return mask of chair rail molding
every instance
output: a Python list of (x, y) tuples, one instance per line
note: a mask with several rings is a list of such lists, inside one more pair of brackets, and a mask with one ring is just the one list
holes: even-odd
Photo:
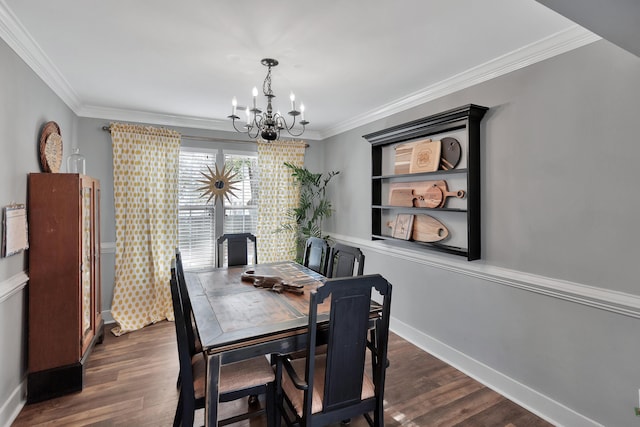
[(28, 271), (23, 271), (11, 277), (0, 282), (0, 304), (15, 294), (23, 289), (27, 284), (29, 279), (28, 275)]
[(389, 256), (465, 275), (487, 281), (536, 293), (631, 317), (640, 319), (640, 295), (636, 295), (548, 277), (518, 271), (484, 264), (476, 264), (428, 253), (423, 253), (393, 246), (383, 241), (374, 241), (342, 235), (332, 234), (333, 239), (364, 248)]
[(101, 251), (101, 253), (114, 253), (115, 255), (116, 246), (116, 242), (102, 242), (100, 247)]

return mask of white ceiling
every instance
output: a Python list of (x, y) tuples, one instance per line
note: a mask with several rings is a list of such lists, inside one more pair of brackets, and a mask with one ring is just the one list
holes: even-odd
[[(298, 0), (223, 2), (200, 0), (109, 0), (0, 0), (0, 35), (79, 116), (226, 130), (233, 130), (228, 119), (234, 95), (242, 106), (249, 102), (252, 87), (261, 87), (267, 70), (259, 61), (268, 56), (281, 61), (272, 73), (276, 108), (286, 112), (290, 90), (305, 104), (310, 138), (323, 138), (591, 42), (598, 37), (533, 0), (332, 0), (316, 1)], [(259, 95), (259, 106), (264, 106), (264, 99)]]

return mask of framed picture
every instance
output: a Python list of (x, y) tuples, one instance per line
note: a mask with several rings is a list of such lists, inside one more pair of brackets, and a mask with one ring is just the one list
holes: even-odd
[(396, 218), (395, 224), (392, 233), (392, 237), (405, 240), (410, 240), (412, 234), (414, 218), (414, 215), (408, 214), (398, 214)]
[(3, 229), (2, 256), (5, 257), (16, 254), (28, 248), (28, 236), (25, 205), (12, 205), (3, 208)]

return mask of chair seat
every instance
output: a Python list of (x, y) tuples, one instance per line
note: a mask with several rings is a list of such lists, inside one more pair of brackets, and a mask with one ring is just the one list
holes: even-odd
[[(323, 402), (326, 359), (326, 354), (322, 354), (315, 357), (314, 388), (312, 396), (312, 413), (317, 413), (322, 411), (323, 407)], [(297, 413), (302, 418), (303, 406), (304, 392), (296, 388), (289, 376), (285, 374), (282, 379), (282, 389), (288, 397)], [(375, 397), (375, 389), (373, 383), (366, 373), (363, 376), (363, 384), (362, 388), (361, 399), (366, 399)], [(291, 364), (300, 378), (304, 378), (306, 358), (291, 360)]]
[[(267, 360), (264, 356), (259, 356), (254, 358), (229, 364), (222, 365), (218, 389), (220, 395), (231, 392), (255, 387), (269, 383), (275, 380), (275, 375), (273, 370)], [(192, 361), (192, 365), (194, 376), (194, 383), (196, 399), (205, 397), (206, 378), (206, 360), (204, 354), (200, 353), (193, 356)]]

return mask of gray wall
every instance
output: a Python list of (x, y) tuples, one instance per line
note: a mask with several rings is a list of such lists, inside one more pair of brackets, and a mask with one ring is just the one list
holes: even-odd
[[(640, 116), (640, 59), (608, 42), (600, 41), (326, 140), (325, 163), (328, 168), (341, 170), (340, 185), (332, 185), (331, 194), (337, 210), (329, 228), (337, 237), (365, 246), (365, 273), (381, 273), (395, 285), (392, 313), (399, 330), (456, 361), (471, 373), (490, 382), (491, 375), (508, 377), (496, 381), (496, 388), (507, 383), (516, 399), (532, 390), (536, 396), (524, 405), (553, 418), (560, 408), (546, 409), (547, 399), (576, 411), (576, 416), (554, 421), (581, 426), (580, 414), (608, 426), (638, 425), (632, 409), (637, 406), (640, 383), (640, 323), (639, 319), (507, 286), (502, 281), (517, 285), (514, 277), (561, 286), (575, 283), (582, 293), (594, 292), (635, 302), (639, 295), (637, 258), (640, 229), (636, 223), (640, 209), (637, 160), (640, 156), (637, 121)], [(482, 260), (468, 263), (457, 257), (434, 253), (421, 255), (391, 249), (383, 243), (370, 243), (370, 146), (361, 135), (469, 103), (491, 107), (482, 124)], [(488, 271), (499, 273), (495, 279)]]
[[(56, 121), (61, 128), (63, 140), (63, 153), (69, 153), (74, 140), (77, 118), (65, 105), (1, 39), (0, 42), (0, 117), (0, 207), (13, 203), (27, 203), (27, 173), (40, 172), (38, 146), (40, 132), (44, 123), (51, 120)], [(26, 309), (27, 305), (26, 288), (19, 278), (24, 275), (28, 267), (25, 252), (6, 258), (0, 258), (0, 425), (7, 423), (23, 397), (23, 384), (26, 374)]]

